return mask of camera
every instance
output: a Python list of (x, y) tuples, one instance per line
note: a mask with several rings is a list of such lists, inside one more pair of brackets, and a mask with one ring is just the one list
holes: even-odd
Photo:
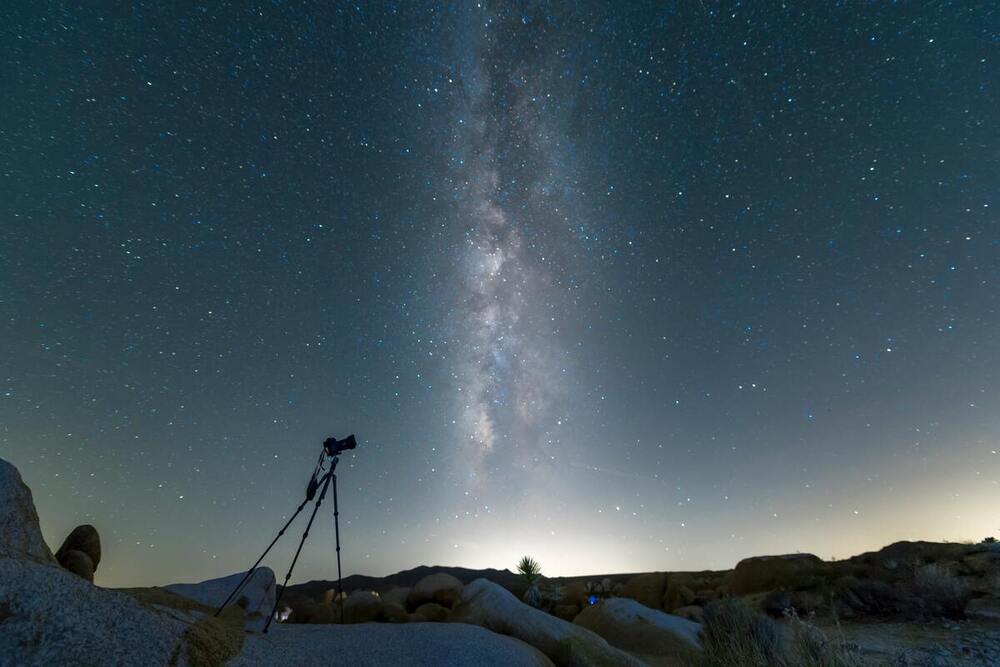
[(355, 449), (357, 446), (356, 437), (352, 434), (345, 438), (339, 439), (332, 437), (326, 439), (323, 444), (326, 454), (330, 456), (336, 456), (345, 451)]

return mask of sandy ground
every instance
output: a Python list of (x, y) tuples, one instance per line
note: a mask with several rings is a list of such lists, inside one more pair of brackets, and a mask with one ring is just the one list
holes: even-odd
[(231, 667), (246, 667), (264, 665), (328, 666), (334, 664), (352, 665), (356, 667), (398, 665), (437, 667), (441, 665), (531, 667), (550, 666), (551, 662), (537, 650), (520, 641), (472, 625), (423, 623), (395, 624), (368, 623), (355, 625), (303, 625), (289, 624), (273, 626), (267, 635), (248, 634), (241, 654), (227, 663)]

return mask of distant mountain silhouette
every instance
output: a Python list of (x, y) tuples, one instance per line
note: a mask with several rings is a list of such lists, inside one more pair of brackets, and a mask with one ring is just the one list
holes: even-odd
[[(411, 587), (427, 575), (443, 572), (454, 576), (465, 584), (479, 578), (484, 578), (513, 591), (523, 590), (524, 585), (519, 575), (508, 570), (486, 569), (481, 570), (458, 567), (436, 566), (425, 566), (424, 565), (383, 577), (375, 577), (356, 574), (343, 578), (343, 590), (349, 593), (355, 590), (367, 590), (383, 592), (396, 586)], [(286, 595), (290, 599), (302, 597), (318, 599), (327, 591), (337, 587), (337, 580), (314, 580), (305, 583), (289, 586)]]

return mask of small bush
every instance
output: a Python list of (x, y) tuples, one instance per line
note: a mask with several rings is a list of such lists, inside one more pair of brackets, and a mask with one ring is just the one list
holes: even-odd
[(864, 664), (858, 654), (842, 639), (832, 639), (814, 626), (802, 620), (792, 611), (786, 615), (788, 622), (784, 633), (781, 626), (771, 619), (751, 609), (738, 600), (730, 598), (709, 604), (704, 611), (703, 639), (704, 651), (701, 667), (860, 667)]
[(843, 638), (832, 639), (816, 627), (802, 620), (792, 612), (789, 616), (789, 635), (783, 655), (784, 665), (800, 667), (860, 667), (864, 664), (858, 652), (849, 647)]
[(971, 593), (966, 583), (951, 570), (944, 566), (936, 564), (927, 564), (916, 568), (914, 575), (914, 585), (922, 601), (931, 614), (952, 617), (959, 617), (963, 615), (965, 606), (970, 597)]
[(765, 616), (752, 610), (737, 599), (728, 598), (711, 603), (705, 607), (703, 632), (706, 667), (766, 667), (777, 664), (780, 657), (780, 632), (776, 623)]

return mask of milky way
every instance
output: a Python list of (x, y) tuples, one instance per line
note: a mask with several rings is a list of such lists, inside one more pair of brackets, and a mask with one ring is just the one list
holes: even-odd
[[(77, 523), (97, 525), (105, 548), (97, 583), (141, 586), (229, 574), (250, 563), (298, 505), (323, 438), (356, 432), (360, 446), (340, 462), (340, 514), (345, 571), (379, 575), (422, 564), (509, 568), (528, 553), (550, 574), (724, 568), (749, 555), (803, 551), (839, 558), (901, 539), (977, 539), (1000, 532), (1000, 252), (996, 8), (990, 3), (482, 2), (204, 4), (194, 7), (140, 0), (124, 7), (15, 2), (0, 26), (5, 85), (0, 114), (0, 455), (16, 464), (33, 491), (45, 535), (55, 547)], [(297, 567), (296, 580), (331, 576), (332, 518), (322, 516)], [(270, 565), (280, 571), (294, 548), (283, 543)]]

